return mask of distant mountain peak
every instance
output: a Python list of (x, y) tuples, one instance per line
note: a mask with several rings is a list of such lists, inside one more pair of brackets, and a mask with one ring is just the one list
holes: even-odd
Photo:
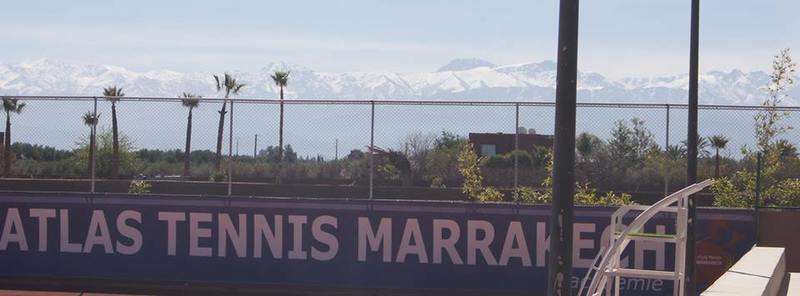
[(556, 71), (557, 65), (554, 61), (550, 60), (544, 60), (546, 61), (525, 63), (508, 65), (498, 67), (498, 71), (505, 72), (520, 71), (530, 73)]
[[(513, 101), (520, 100), (552, 101), (555, 95), (556, 65), (554, 60), (497, 66), (481, 59), (457, 59), (440, 68), (438, 72), (396, 73), (388, 72), (318, 72), (303, 66), (286, 62), (265, 63), (257, 72), (227, 71), (248, 86), (243, 89), (242, 97), (275, 97), (276, 89), (270, 75), (276, 70), (291, 70), (287, 98), (313, 98), (359, 100), (378, 99), (479, 100)], [(117, 66), (82, 64), (51, 59), (40, 59), (16, 63), (0, 63), (0, 93), (7, 95), (94, 95), (102, 93), (102, 88), (111, 85), (123, 86), (130, 96), (173, 96), (188, 91), (207, 97), (217, 96), (211, 75), (225, 72), (182, 72), (167, 70), (136, 71)], [(610, 79), (598, 73), (578, 72), (578, 99), (584, 102), (623, 102), (684, 103), (689, 76), (685, 74), (651, 77), (633, 77), (618, 79)], [(759, 105), (765, 97), (763, 86), (769, 83), (769, 74), (762, 71), (743, 72), (733, 69), (725, 71), (707, 71), (700, 76), (700, 102), (704, 104), (734, 104)], [(800, 87), (793, 87), (789, 92), (785, 105), (800, 105)]]
[(495, 67), (496, 65), (492, 63), (485, 60), (474, 58), (461, 58), (452, 60), (445, 65), (439, 68), (436, 72), (459, 71), (464, 71), (473, 69), (481, 67)]

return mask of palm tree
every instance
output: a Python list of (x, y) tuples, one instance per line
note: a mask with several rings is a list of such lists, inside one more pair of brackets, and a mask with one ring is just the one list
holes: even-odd
[(120, 99), (121, 97), (125, 96), (123, 89), (116, 86), (112, 86), (110, 87), (104, 88), (103, 94), (106, 98), (106, 100), (111, 102), (112, 115), (112, 141), (113, 139), (112, 148), (112, 161), (111, 178), (117, 178), (119, 171), (119, 140), (118, 125), (116, 108), (116, 104)]
[(87, 165), (88, 167), (87, 172), (91, 174), (95, 159), (94, 160), (94, 155), (96, 143), (96, 139), (95, 128), (99, 121), (99, 114), (96, 115), (92, 112), (86, 112), (82, 117), (84, 124), (90, 128), (89, 158)]
[(23, 110), (26, 104), (18, 101), (18, 99), (7, 98), (3, 98), (3, 109), (5, 112), (6, 117), (4, 147), (3, 160), (4, 158), (4, 175), (7, 176), (10, 174), (11, 164), (11, 125), (10, 118), (12, 113), (16, 114), (20, 114)]
[(278, 158), (278, 164), (279, 170), (276, 178), (276, 182), (280, 183), (281, 172), (283, 156), (283, 138), (284, 116), (284, 88), (288, 85), (289, 71), (276, 71), (271, 77), (275, 83), (279, 87), (280, 103), (279, 128)]
[(721, 149), (725, 149), (729, 141), (727, 137), (721, 135), (717, 135), (709, 138), (710, 145), (715, 149), (715, 178), (719, 178), (720, 172), (720, 161), (719, 152)]
[[(697, 151), (698, 157), (702, 158), (705, 157), (709, 157), (710, 153), (707, 149), (707, 148), (710, 144), (707, 138), (703, 137), (698, 137), (697, 146)], [(682, 144), (684, 149), (684, 153), (688, 153), (688, 143), (687, 139), (680, 142)]]
[(222, 81), (218, 75), (213, 75), (216, 83), (216, 88), (218, 92), (223, 91), (225, 92), (223, 104), (221, 109), (219, 112), (220, 115), (218, 128), (216, 152), (215, 166), (217, 171), (220, 171), (221, 161), (222, 143), (223, 139), (224, 125), (225, 113), (226, 115), (227, 100), (231, 94), (237, 94), (246, 85), (238, 83), (229, 73), (224, 73)]
[(180, 100), (183, 106), (189, 109), (187, 121), (187, 127), (185, 147), (185, 157), (184, 163), (183, 176), (187, 178), (190, 176), (190, 161), (191, 145), (192, 123), (192, 113), (193, 109), (199, 105), (200, 101), (198, 97), (190, 93), (183, 93), (183, 98)]

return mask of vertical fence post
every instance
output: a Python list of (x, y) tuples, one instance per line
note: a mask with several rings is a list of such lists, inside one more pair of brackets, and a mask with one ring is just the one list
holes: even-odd
[(759, 235), (759, 220), (758, 218), (759, 214), (759, 209), (761, 206), (761, 198), (762, 160), (762, 153), (758, 151), (757, 155), (757, 159), (755, 193), (754, 216), (754, 222), (755, 232), (754, 230), (755, 235), (756, 245), (759, 241)]
[[(669, 155), (665, 154), (664, 159), (665, 163), (664, 178), (664, 196), (668, 196), (669, 192), (670, 180), (672, 168), (669, 162)], [(666, 104), (666, 119), (665, 140), (665, 144), (664, 148), (666, 152), (669, 147), (670, 143), (670, 104)]]
[(518, 102), (515, 105), (515, 127), (514, 150), (514, 178), (513, 183), (514, 181), (514, 186), (515, 194), (517, 194), (518, 187), (519, 185), (518, 181), (519, 177), (518, 156), (519, 144), (519, 130), (520, 126), (519, 121), (519, 110), (520, 106)]
[(229, 129), (229, 138), (228, 173), (228, 178), (227, 195), (230, 197), (232, 194), (232, 166), (233, 158), (232, 160), (233, 136), (233, 128), (234, 106), (234, 102), (232, 99), (230, 102)]
[(257, 152), (258, 138), (258, 134), (255, 134), (254, 141), (253, 157), (254, 161), (256, 160), (257, 156)]
[(371, 104), (370, 129), (370, 135), (369, 168), (369, 198), (371, 201), (374, 197), (374, 135), (375, 113), (375, 103), (373, 99), (370, 104)]
[(91, 133), (90, 137), (93, 138), (89, 141), (94, 145), (90, 149), (95, 152), (92, 154), (92, 159), (90, 159), (91, 163), (91, 173), (90, 171), (91, 179), (91, 193), (96, 193), (96, 157), (97, 153), (96, 148), (96, 127), (98, 122), (97, 113), (97, 97), (93, 97), (93, 124), (91, 129)]

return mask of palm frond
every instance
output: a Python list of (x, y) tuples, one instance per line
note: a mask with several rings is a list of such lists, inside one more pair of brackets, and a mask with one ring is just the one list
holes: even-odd
[(712, 147), (716, 149), (724, 149), (727, 145), (729, 141), (730, 140), (726, 137), (721, 135), (717, 135), (709, 138)]
[(226, 99), (230, 94), (237, 94), (246, 84), (240, 84), (230, 73), (225, 73), (221, 79), (220, 76), (214, 75), (214, 78), (216, 83), (217, 91), (219, 92), (224, 90)]
[(197, 96), (189, 92), (185, 92), (182, 94), (183, 98), (181, 100), (182, 106), (190, 108), (194, 108), (198, 106), (200, 102), (200, 96)]
[(221, 86), (219, 76), (215, 75), (213, 75), (215, 81), (215, 85), (218, 92), (222, 89), (222, 84)]
[(3, 110), (8, 113), (14, 113), (18, 114), (21, 113), (26, 105), (24, 102), (20, 102), (18, 99), (8, 98), (3, 98)]
[(99, 112), (96, 117), (93, 113), (94, 112), (86, 112), (82, 117), (84, 124), (88, 126), (93, 126), (98, 124), (100, 115)]
[(238, 94), (243, 87), (247, 85), (245, 84), (238, 84), (233, 90), (232, 92), (235, 94)]
[(105, 99), (112, 102), (116, 102), (119, 101), (119, 98), (125, 96), (125, 93), (123, 92), (123, 88), (115, 86), (110, 86), (112, 87), (107, 87), (103, 89), (103, 95), (107, 98)]
[(281, 87), (285, 87), (288, 83), (288, 81), (290, 73), (289, 71), (275, 71), (275, 73), (271, 75), (271, 77), (277, 86)]
[(23, 102), (19, 102), (16, 109), (17, 110), (11, 111), (17, 114), (20, 114), (27, 105)]

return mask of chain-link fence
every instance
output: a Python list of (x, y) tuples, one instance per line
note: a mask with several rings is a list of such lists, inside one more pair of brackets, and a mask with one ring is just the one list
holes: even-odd
[[(554, 127), (554, 104), (542, 102), (389, 101), (284, 100), (283, 149), (278, 149), (281, 101), (256, 99), (199, 99), (199, 105), (189, 110), (179, 98), (121, 98), (115, 103), (118, 147), (115, 153), (112, 102), (103, 97), (12, 97), (27, 105), (20, 113), (10, 113), (10, 145), (6, 158), (10, 169), (3, 172), (6, 179), (80, 179), (84, 180), (141, 179), (192, 184), (226, 184), (228, 194), (300, 196), (307, 192), (326, 193), (339, 190), (353, 198), (459, 198), (463, 179), (459, 167), (463, 144), (470, 143), (473, 152), (480, 156), (478, 165), (484, 184), (507, 193), (520, 186), (540, 189), (549, 174), (548, 165)], [(687, 106), (670, 104), (592, 104), (578, 105), (576, 173), (578, 181), (602, 190), (658, 195), (684, 186)], [(777, 126), (800, 127), (800, 108), (787, 107), (769, 108), (754, 106), (700, 106), (699, 118), (700, 150), (699, 177), (729, 176), (752, 165), (742, 150), (758, 150), (755, 115), (769, 111), (786, 112)], [(784, 155), (796, 158), (797, 129), (790, 129), (775, 136), (774, 141), (783, 140)], [(84, 121), (83, 115), (98, 114), (95, 149), (90, 149), (92, 125)], [(800, 165), (781, 172), (783, 179), (800, 176)], [(91, 154), (96, 159), (92, 178)], [(227, 112), (219, 116), (224, 101)]]

